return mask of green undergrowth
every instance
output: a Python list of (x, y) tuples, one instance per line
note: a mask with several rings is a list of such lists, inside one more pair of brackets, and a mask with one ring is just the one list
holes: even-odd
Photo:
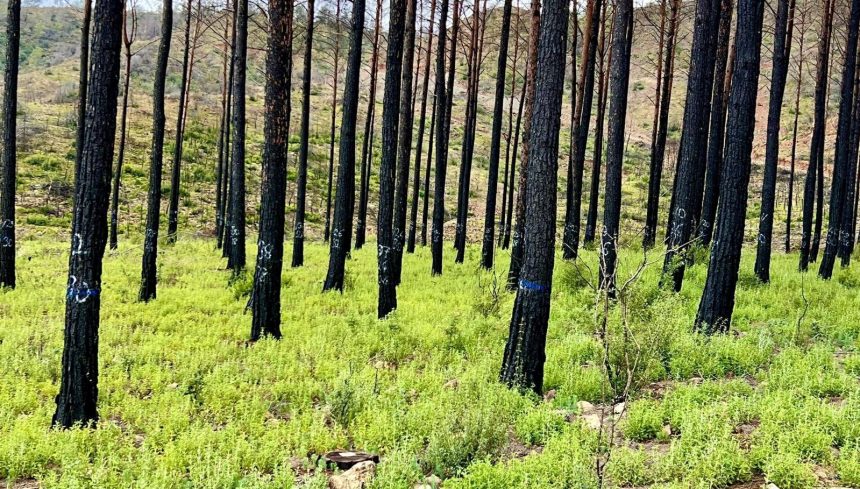
[[(470, 245), (464, 265), (456, 265), (447, 246), (443, 276), (431, 278), (429, 249), (406, 255), (398, 309), (388, 320), (376, 320), (375, 245), (351, 253), (344, 294), (321, 292), (328, 252), (322, 244), (308, 243), (304, 268), (283, 270), (283, 339), (247, 344), (251, 317), (245, 310), (251, 274), (232, 281), (211, 241), (185, 239), (160, 249), (158, 299), (148, 304), (137, 303), (141, 243), (127, 240), (105, 257), (100, 338), (100, 422), (96, 430), (57, 431), (49, 429), (60, 372), (67, 240), (32, 232), (19, 243), (19, 289), (0, 294), (0, 481), (37, 481), (47, 488), (327, 487), (318, 456), (337, 447), (378, 452), (382, 460), (372, 487), (410, 488), (431, 474), (443, 478), (445, 488), (598, 488), (595, 460), (607, 461), (604, 482), (611, 487), (654, 486), (717, 488), (764, 478), (785, 489), (833, 485), (860, 487), (860, 354), (855, 353), (860, 329), (858, 269), (839, 270), (828, 283), (796, 272), (796, 255), (775, 255), (770, 286), (754, 281), (748, 256), (743, 262), (732, 333), (707, 339), (690, 331), (706, 271), (704, 264), (691, 266), (683, 291), (678, 295), (658, 288), (660, 256), (652, 252), (642, 276), (628, 288), (621, 303), (609, 308), (609, 363), (615, 370), (624, 365), (623, 351), (634, 352), (638, 361), (628, 374), (634, 389), (612, 444), (578, 419), (578, 402), (607, 403), (613, 382), (603, 370), (603, 347), (596, 334), (595, 253), (587, 250), (578, 263), (556, 263), (544, 391), (555, 391), (545, 399), (511, 390), (496, 382), (514, 296), (503, 289), (509, 254), (499, 250), (496, 274), (478, 270), (479, 247)], [(621, 278), (632, 275), (644, 258), (641, 250), (622, 253)]]

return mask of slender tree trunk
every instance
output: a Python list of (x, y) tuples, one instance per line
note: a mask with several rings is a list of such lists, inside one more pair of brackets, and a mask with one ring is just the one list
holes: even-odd
[[(506, 226), (502, 244), (502, 249), (508, 249), (510, 246), (511, 232), (514, 207), (514, 186), (513, 177), (516, 173), (516, 164), (520, 139), (520, 132), (524, 106), (528, 84), (524, 81), (519, 99), (516, 123), (514, 134), (514, 142), (512, 151), (511, 178), (511, 182), (508, 189), (508, 206), (506, 220)], [(520, 187), (518, 191), (522, 192), (524, 188)], [(522, 174), (522, 168), (520, 174)]]
[(350, 240), (352, 233), (353, 214), (355, 194), (355, 147), (362, 46), (364, 30), (365, 0), (354, 0), (352, 8), (352, 18), (350, 34), (350, 45), (344, 82), (344, 93), (342, 101), (342, 120), (340, 128), (337, 186), (333, 223), (330, 244), (329, 266), (323, 287), (324, 292), (332, 289), (343, 292), (346, 259), (350, 248)]
[(512, 0), (504, 0), (496, 80), (496, 88), (491, 135), (488, 183), (482, 251), (481, 265), (486, 269), (493, 269), (496, 206), (498, 179), (498, 171), (500, 156), (504, 103), (506, 73), (512, 4)]
[(437, 105), (434, 94), (431, 113), (430, 130), (428, 137), (428, 147), (427, 162), (424, 180), (424, 186), (422, 210), (422, 221), (421, 246), (427, 246), (428, 215), (430, 190), (429, 192), (430, 175), (433, 159), (434, 139), (436, 120), (436, 111)]
[[(407, 242), (407, 252), (413, 253), (415, 249), (417, 229), (419, 192), (423, 144), (426, 121), (427, 98), (430, 78), (433, 32), (435, 16), (436, 0), (431, 0), (430, 9), (430, 19), (425, 65), (422, 84), (421, 105), (417, 139), (416, 144), (412, 199), (410, 213), (410, 224)], [(428, 141), (428, 150), (432, 151), (432, 144)], [(426, 206), (425, 204), (424, 221), (426, 228)], [(426, 231), (423, 240), (426, 246)], [(429, 159), (427, 173), (429, 178)], [(425, 191), (425, 203), (427, 196)]]
[(654, 246), (656, 240), (660, 193), (668, 128), (668, 120), (674, 76), (674, 61), (681, 0), (672, 0), (671, 13), (662, 60), (663, 66), (661, 70), (662, 77), (660, 94), (658, 95), (659, 115), (656, 121), (655, 132), (652, 140), (649, 173), (649, 183), (646, 209), (646, 222), (643, 234), (643, 248), (648, 249)]
[[(218, 147), (218, 157), (217, 170), (218, 178), (216, 186), (216, 248), (221, 248), (223, 243), (226, 208), (229, 167), (228, 147), (229, 121), (229, 95), (231, 91), (232, 81), (228, 76), (228, 66), (232, 76), (232, 63), (229, 63), (232, 42), (230, 37), (231, 25), (231, 16), (225, 13), (224, 39), (223, 52), (221, 114)], [(226, 0), (227, 8), (230, 4), (230, 0)]]
[(142, 272), (138, 300), (146, 302), (156, 298), (158, 238), (160, 225), (160, 214), (165, 124), (164, 96), (173, 24), (172, 0), (166, 0), (163, 5), (161, 36), (158, 57), (155, 74), (153, 94), (153, 130), (149, 186), (145, 233), (143, 245)]
[[(821, 15), (821, 29), (818, 47), (818, 56), (816, 74), (814, 120), (809, 162), (804, 187), (802, 233), (799, 266), (800, 271), (807, 271), (810, 261), (814, 262), (817, 255), (817, 238), (813, 253), (813, 229), (814, 209), (816, 205), (816, 196), (821, 194), (815, 190), (819, 183), (819, 175), (823, 175), (823, 160), (819, 159), (824, 142), (825, 119), (828, 75), (830, 42), (832, 27), (832, 17), (834, 0), (825, 0), (823, 4), (823, 11)], [(816, 207), (821, 208), (820, 204)]]
[(252, 294), (248, 305), (252, 312), (251, 340), (255, 341), (264, 335), (281, 338), (281, 324), (280, 306), (281, 276), (283, 265), (286, 182), (286, 166), (288, 150), (291, 105), (290, 98), (292, 63), (293, 2), (289, 0), (269, 0), (269, 31), (266, 67), (266, 85), (264, 141), (258, 248)]
[(716, 63), (713, 84), (712, 108), (710, 116), (710, 133), (708, 139), (704, 195), (702, 205), (702, 216), (699, 222), (698, 237), (704, 247), (710, 246), (718, 203), (721, 168), (723, 164), (723, 155), (725, 139), (725, 126), (727, 114), (727, 102), (731, 81), (732, 68), (729, 62), (731, 24), (733, 11), (733, 0), (722, 0), (718, 34), (717, 40)]
[(15, 219), (17, 148), (16, 141), (17, 94), (18, 82), (20, 35), (20, 18), (21, 4), (20, 0), (9, 0), (7, 7), (6, 34), (6, 61), (4, 83), (2, 168), (0, 192), (0, 288), (16, 288), (15, 237)]
[(535, 84), (538, 59), (538, 41), (541, 35), (541, 0), (532, 0), (531, 9), (530, 37), (529, 42), (524, 100), (525, 100), (525, 109), (520, 172), (518, 178), (518, 192), (516, 204), (516, 215), (513, 233), (513, 239), (507, 284), (508, 290), (517, 290), (521, 275), (524, 258), (523, 235), (525, 227), (529, 171), (529, 153), (531, 145), (531, 128), (534, 102), (536, 97)]
[[(575, 135), (571, 149), (568, 170), (568, 180), (566, 196), (565, 219), (562, 248), (562, 257), (567, 260), (574, 259), (578, 256), (581, 213), (582, 190), (585, 155), (593, 102), (596, 60), (599, 30), (605, 15), (605, 10), (602, 6), (602, 0), (589, 0), (587, 6), (585, 36), (583, 42), (583, 55), (580, 73), (579, 92), (573, 131)], [(528, 127), (529, 117), (527, 117), (525, 138), (528, 138)]]
[(179, 98), (176, 130), (171, 177), (171, 188), (168, 209), (168, 228), (167, 237), (168, 243), (175, 243), (177, 238), (178, 222), (178, 210), (181, 180), (181, 165), (183, 146), (187, 88), (190, 82), (189, 61), (189, 56), (191, 49), (191, 40), (190, 35), (191, 29), (192, 7), (193, 0), (188, 0), (184, 36), (184, 44), (181, 85)]
[(849, 230), (844, 227), (843, 216), (851, 212), (847, 206), (853, 206), (853, 196), (848, 190), (849, 182), (853, 185), (854, 175), (851, 169), (857, 161), (851, 161), (852, 125), (855, 90), (855, 72), (857, 57), (858, 36), (860, 36), (860, 0), (852, 0), (851, 7), (841, 85), (841, 92), (835, 149), (836, 153), (830, 196), (828, 230), (818, 276), (824, 279), (830, 279), (840, 246), (847, 246)]
[[(98, 394), (98, 337), (101, 290), (102, 260), (107, 240), (107, 213), (109, 204), (111, 171), (115, 138), (121, 43), (123, 1), (98, 1), (94, 11), (95, 23), (92, 47), (92, 69), (85, 116), (79, 123), (87, 128), (80, 152), (82, 156), (79, 177), (75, 183), (76, 204), (72, 222), (72, 238), (66, 299), (65, 328), (60, 387), (56, 400), (57, 407), (51, 423), (56, 427), (69, 428), (78, 424), (90, 427), (98, 420), (97, 402)], [(170, 0), (165, 0), (166, 10), (171, 6)]]
[(326, 214), (324, 230), (324, 242), (328, 242), (330, 234), (331, 224), (332, 198), (334, 167), (334, 155), (338, 89), (339, 67), (341, 32), (341, 0), (336, 0), (335, 25), (335, 42), (334, 49), (333, 86), (331, 110), (329, 160), (326, 205)]
[(599, 61), (597, 69), (598, 82), (597, 97), (597, 110), (595, 122), (594, 153), (592, 160), (592, 166), (590, 183), (589, 204), (586, 220), (586, 225), (583, 242), (589, 244), (594, 242), (597, 225), (599, 190), (603, 152), (604, 129), (608, 94), (609, 77), (612, 59), (612, 52), (606, 53), (605, 42), (607, 28), (612, 29), (614, 24), (607, 26), (605, 13), (597, 53)]
[(223, 224), (221, 238), (223, 242), (222, 256), (228, 260), (228, 269), (231, 268), (230, 257), (230, 248), (231, 244), (230, 233), (230, 224), (232, 220), (232, 201), (230, 197), (233, 168), (232, 135), (233, 119), (233, 110), (235, 67), (233, 61), (236, 52), (238, 0), (232, 0), (232, 21), (229, 70), (227, 96), (227, 104), (225, 114), (225, 140), (224, 155), (225, 161), (224, 182), (222, 186)]
[(366, 223), (369, 192), (370, 171), (373, 154), (373, 136), (375, 112), (378, 69), (379, 41), (382, 13), (382, 0), (377, 0), (373, 45), (370, 67), (371, 68), (370, 91), (362, 148), (361, 179), (361, 185), (359, 193), (359, 206), (357, 222), (355, 233), (355, 249), (363, 248), (366, 238)]
[(119, 194), (121, 187), (121, 178), (123, 169), (126, 141), (127, 110), (130, 89), (131, 63), (132, 57), (131, 46), (136, 35), (136, 12), (132, 5), (131, 18), (131, 26), (129, 26), (127, 6), (123, 12), (123, 42), (125, 50), (125, 68), (123, 86), (123, 93), (120, 123), (121, 127), (120, 131), (118, 155), (112, 186), (110, 209), (109, 247), (112, 251), (118, 248), (118, 224)]
[(230, 233), (230, 254), (229, 265), (235, 274), (239, 273), (245, 268), (246, 262), (245, 235), (246, 231), (245, 186), (245, 144), (246, 122), (245, 105), (248, 25), (248, 0), (238, 0), (236, 24), (236, 47), (233, 61), (234, 65), (233, 96), (233, 114), (232, 169), (230, 187), (231, 210)]
[(789, 17), (793, 16), (792, 10), (794, 3), (787, 0), (779, 0), (775, 23), (775, 29), (768, 120), (766, 140), (765, 170), (762, 187), (761, 208), (759, 223), (755, 272), (761, 282), (766, 283), (770, 281), (770, 264), (776, 191), (782, 108), (789, 64), (791, 44), (791, 34), (788, 30)]
[(302, 85), (302, 105), (301, 126), (297, 180), (297, 192), (291, 267), (299, 267), (304, 265), (304, 225), (306, 210), (306, 203), (307, 173), (309, 149), (311, 77), (314, 22), (314, 0), (307, 0), (307, 25), (304, 58)]
[(617, 248), (619, 239), (622, 191), (622, 174), (624, 154), (624, 144), (629, 82), (630, 63), (633, 35), (633, 0), (618, 0), (615, 6), (615, 16), (613, 22), (610, 71), (611, 97), (608, 116), (610, 123), (608, 129), (606, 154), (607, 160), (605, 188), (603, 228), (601, 238), (600, 269), (600, 286), (609, 296), (614, 297), (616, 293)]
[(695, 322), (697, 329), (709, 334), (728, 331), (732, 317), (743, 241), (748, 197), (748, 190), (751, 167), (752, 135), (755, 129), (755, 117), (760, 61), (764, 0), (739, 0), (736, 36), (736, 64), (729, 101), (724, 170), (721, 178), (718, 217), (715, 240), (711, 252), (706, 281)]
[[(513, 72), (511, 78), (511, 88), (508, 106), (508, 121), (507, 130), (505, 136), (505, 163), (503, 175), (502, 196), (502, 205), (500, 215), (498, 239), (497, 247), (503, 245), (505, 232), (509, 227), (509, 223), (507, 217), (509, 205), (508, 192), (509, 186), (512, 187), (511, 156), (511, 146), (513, 137), (514, 101), (516, 91), (517, 73), (517, 64), (519, 53), (519, 3), (517, 0), (517, 13), (514, 31), (515, 30), (513, 64)], [(572, 50), (574, 78), (575, 78), (575, 48), (577, 36), (573, 36), (573, 45)], [(573, 18), (576, 23), (575, 7)]]
[(528, 132), (531, 138), (528, 146), (531, 150), (527, 167), (529, 172), (527, 194), (523, 262), (499, 379), (507, 385), (532, 390), (538, 394), (542, 393), (546, 338), (548, 326), (555, 250), (555, 229), (557, 209), (557, 171), (558, 147), (565, 68), (566, 42), (569, 13), (567, 0), (547, 0), (544, 6), (536, 68), (535, 92), (540, 95), (534, 98), (533, 116)]
[[(839, 254), (842, 266), (847, 267), (850, 263), (851, 256), (854, 248), (854, 236), (856, 219), (857, 193), (857, 184), (858, 144), (860, 144), (860, 57), (855, 63), (854, 92), (854, 102), (850, 133), (849, 154), (847, 163), (846, 194), (841, 227), (841, 238), (839, 246)], [(860, 56), (860, 50), (858, 50), (858, 56)]]
[(394, 255), (392, 277), (395, 285), (399, 285), (401, 281), (402, 262), (406, 233), (407, 196), (409, 183), (410, 157), (412, 149), (413, 115), (413, 88), (412, 84), (414, 71), (416, 4), (417, 0), (406, 0), (406, 14), (403, 47), (401, 92), (400, 97), (399, 131), (397, 146), (397, 165), (395, 185), (392, 248)]
[(785, 252), (789, 253), (791, 249), (792, 223), (793, 219), (792, 214), (794, 201), (795, 172), (797, 152), (797, 139), (803, 76), (803, 68), (805, 31), (799, 36), (798, 57), (798, 71), (796, 83), (792, 137), (790, 172), (788, 188), (788, 198), (786, 223), (785, 246)]
[(88, 89), (88, 80), (91, 20), (92, 0), (83, 0), (83, 16), (81, 25), (80, 56), (79, 62), (78, 107), (75, 150), (76, 148), (75, 165), (75, 177), (77, 180), (80, 169), (81, 163), (83, 157), (82, 152), (86, 128), (83, 124), (85, 117)]
[[(447, 40), (447, 24), (448, 0), (442, 0), (437, 43), (435, 101), (436, 105), (435, 138), (436, 151), (434, 191), (434, 203), (431, 235), (432, 275), (440, 275), (442, 271), (442, 245), (443, 233), (445, 181), (447, 166), (447, 151), (448, 119), (447, 115), (449, 110), (448, 97), (450, 93), (446, 86), (445, 53), (445, 47)], [(452, 35), (450, 54), (453, 69), (456, 53), (456, 33), (458, 20), (459, 0), (454, 0)]]
[(670, 210), (670, 223), (671, 233), (668, 237), (668, 248), (664, 263), (664, 276), (671, 275), (674, 291), (680, 291), (683, 283), (686, 261), (685, 252), (689, 245), (701, 211), (706, 162), (706, 151), (716, 49), (716, 39), (720, 15), (720, 0), (697, 0), (690, 70), (684, 114), (681, 143), (679, 151), (676, 177), (677, 181), (673, 205)]

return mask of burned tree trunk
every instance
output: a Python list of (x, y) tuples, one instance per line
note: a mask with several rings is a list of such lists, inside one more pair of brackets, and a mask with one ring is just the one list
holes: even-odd
[(366, 224), (371, 164), (373, 157), (373, 138), (378, 70), (379, 41), (382, 13), (382, 0), (377, 0), (373, 44), (370, 66), (370, 90), (362, 146), (362, 154), (359, 199), (359, 205), (355, 235), (355, 249), (362, 249), (366, 239)]
[[(508, 204), (505, 230), (502, 242), (502, 248), (507, 250), (510, 246), (511, 232), (514, 207), (514, 187), (513, 177), (516, 173), (516, 164), (520, 139), (520, 132), (525, 98), (526, 100), (526, 91), (528, 84), (524, 81), (519, 99), (516, 123), (513, 138), (512, 158), (511, 167), (511, 181), (508, 188)], [(523, 192), (522, 187), (519, 187), (518, 192)], [(520, 175), (523, 175), (521, 170)], [(518, 183), (524, 182), (522, 180)]]
[(505, 384), (538, 393), (542, 393), (546, 338), (548, 325), (555, 250), (555, 222), (557, 211), (557, 165), (562, 96), (564, 84), (566, 40), (569, 14), (567, 0), (547, 0), (544, 6), (536, 68), (535, 90), (538, 95), (534, 100), (533, 117), (529, 131), (530, 135), (528, 173), (526, 223), (524, 241), (524, 258), (499, 379)]
[(183, 148), (187, 88), (190, 82), (189, 57), (191, 49), (191, 41), (190, 37), (192, 12), (192, 0), (189, 0), (187, 6), (182, 69), (182, 76), (178, 107), (178, 111), (171, 178), (171, 189), (168, 210), (168, 228), (167, 239), (169, 243), (176, 243), (178, 226), (178, 210), (181, 180), (181, 164)]
[(408, 185), (409, 181), (410, 159), (412, 147), (413, 117), (413, 64), (415, 52), (415, 42), (416, 0), (406, 0), (406, 16), (404, 29), (399, 122), (399, 130), (397, 146), (397, 150), (394, 204), (392, 248), (394, 255), (392, 266), (392, 277), (395, 285), (399, 285), (401, 280), (402, 260), (405, 241)]
[(610, 101), (608, 118), (610, 122), (608, 130), (606, 154), (607, 163), (606, 172), (603, 228), (601, 237), (600, 270), (600, 286), (610, 296), (615, 296), (616, 290), (615, 278), (617, 265), (617, 248), (619, 239), (622, 191), (622, 170), (624, 154), (624, 133), (627, 110), (630, 64), (633, 34), (633, 0), (618, 0), (615, 7), (615, 15), (612, 36), (610, 76), (610, 89), (612, 96)]
[[(509, 201), (508, 196), (509, 188), (513, 187), (513, 172), (511, 166), (511, 147), (513, 136), (514, 100), (516, 92), (517, 68), (519, 53), (519, 2), (517, 2), (517, 14), (515, 26), (515, 33), (513, 63), (513, 72), (511, 78), (511, 88), (508, 109), (508, 120), (507, 131), (505, 137), (505, 164), (503, 173), (502, 196), (502, 203), (500, 215), (499, 226), (498, 241), (497, 246), (502, 246), (506, 231), (511, 226), (507, 218), (508, 213), (508, 209), (513, 203)], [(575, 58), (575, 52), (576, 36), (573, 36), (573, 49)], [(575, 67), (575, 59), (573, 64)]]
[(779, 155), (779, 135), (781, 124), (782, 107), (787, 77), (791, 44), (791, 34), (788, 30), (789, 18), (794, 15), (791, 10), (795, 4), (787, 0), (780, 0), (778, 5), (774, 38), (773, 59), (766, 142), (765, 171), (763, 180), (755, 272), (761, 282), (766, 283), (770, 281), (770, 264), (776, 192), (777, 170)]
[(147, 213), (143, 246), (142, 271), (139, 300), (145, 302), (156, 298), (157, 276), (157, 256), (160, 214), (163, 160), (165, 121), (164, 96), (173, 20), (172, 0), (166, 0), (163, 6), (161, 36), (159, 51), (155, 74), (153, 94), (153, 131)]
[(715, 240), (712, 247), (705, 286), (695, 322), (697, 329), (708, 334), (729, 331), (734, 305), (736, 287), (743, 243), (751, 165), (751, 157), (759, 76), (764, 0), (739, 0), (736, 36), (736, 64), (729, 101), (724, 168), (720, 190), (718, 217)]
[(125, 66), (122, 104), (120, 122), (121, 127), (120, 131), (118, 155), (112, 186), (110, 209), (109, 247), (112, 251), (118, 248), (118, 218), (119, 200), (127, 134), (127, 115), (131, 76), (131, 64), (132, 56), (131, 47), (136, 37), (137, 19), (135, 7), (133, 3), (130, 18), (127, 5), (123, 13), (123, 39), (125, 59)]
[[(85, 117), (80, 121), (86, 128), (83, 144), (80, 148), (82, 156), (79, 176), (75, 184), (76, 203), (72, 223), (72, 237), (66, 298), (65, 328), (60, 387), (56, 400), (57, 407), (52, 419), (52, 426), (68, 429), (76, 425), (94, 426), (98, 419), (97, 403), (98, 393), (98, 336), (101, 293), (102, 260), (107, 241), (107, 212), (109, 204), (111, 171), (115, 138), (121, 43), (123, 1), (99, 1), (94, 11), (95, 25), (92, 46), (92, 68)], [(165, 0), (165, 12), (172, 6), (170, 0)]]
[(16, 288), (15, 237), (15, 219), (17, 146), (16, 141), (17, 121), (17, 98), (20, 38), (20, 18), (21, 4), (20, 0), (9, 0), (7, 8), (6, 33), (6, 63), (4, 81), (3, 131), (2, 166), (0, 193), (0, 288)]
[(364, 29), (365, 0), (354, 0), (352, 10), (352, 19), (350, 35), (350, 45), (344, 82), (344, 93), (342, 103), (342, 121), (340, 129), (337, 186), (333, 224), (330, 242), (330, 251), (328, 272), (324, 282), (323, 291), (334, 290), (343, 291), (346, 258), (350, 248), (355, 194), (355, 146), (362, 45)]
[(335, 32), (333, 78), (330, 130), (328, 179), (327, 184), (326, 211), (324, 230), (324, 243), (329, 241), (331, 226), (332, 197), (334, 168), (334, 155), (338, 89), (340, 51), (341, 37), (341, 0), (337, 0), (334, 19), (335, 25)]
[(310, 122), (309, 124), (310, 109), (312, 54), (314, 23), (314, 0), (308, 0), (307, 7), (307, 23), (302, 84), (302, 109), (300, 135), (299, 155), (297, 173), (297, 187), (296, 206), (293, 241), (292, 260), (291, 266), (295, 268), (304, 265), (304, 224), (306, 209), (307, 169), (308, 163)]
[(609, 83), (609, 70), (606, 65), (612, 66), (612, 53), (607, 53), (605, 47), (606, 32), (608, 27), (605, 13), (597, 52), (599, 63), (597, 70), (598, 81), (597, 96), (597, 111), (595, 121), (594, 152), (592, 162), (589, 195), (589, 204), (586, 219), (586, 224), (583, 243), (590, 244), (594, 242), (597, 225), (599, 190), (604, 144), (604, 131)]
[[(798, 52), (801, 54), (798, 57), (798, 68), (796, 84), (792, 138), (791, 157), (787, 204), (786, 228), (785, 241), (785, 253), (791, 252), (791, 242), (794, 198), (795, 172), (797, 152), (797, 140), (799, 117), (801, 95), (802, 91), (804, 50), (805, 31), (801, 31), (800, 35), (798, 36), (799, 42)], [(804, 15), (804, 26), (805, 24), (805, 13)]]
[(81, 25), (80, 56), (79, 62), (78, 107), (75, 148), (76, 149), (74, 175), (77, 180), (83, 156), (82, 152), (86, 128), (84, 124), (88, 90), (88, 82), (90, 39), (92, 0), (83, 0), (83, 16)]
[(266, 87), (264, 141), (258, 248), (252, 294), (248, 307), (252, 310), (251, 341), (255, 341), (265, 334), (280, 339), (280, 306), (281, 276), (283, 265), (286, 182), (286, 167), (291, 106), (290, 97), (292, 62), (293, 4), (291, 0), (269, 0), (269, 31), (266, 67)]
[(236, 275), (245, 268), (246, 262), (245, 235), (246, 212), (245, 205), (245, 146), (246, 118), (245, 107), (248, 24), (248, 0), (238, 0), (236, 24), (236, 48), (234, 58), (233, 103), (232, 116), (233, 120), (232, 165), (230, 188), (231, 209), (229, 265)]
[[(446, 126), (448, 107), (448, 95), (446, 85), (445, 54), (447, 38), (447, 26), (448, 0), (442, 0), (440, 12), (438, 32), (436, 66), (435, 95), (435, 142), (436, 150), (434, 192), (434, 204), (431, 237), (432, 266), (431, 273), (439, 276), (442, 272), (442, 238), (443, 230), (445, 179), (447, 167), (447, 131)], [(456, 37), (452, 37), (451, 51), (452, 65), (455, 54)], [(455, 0), (454, 7), (455, 13), (459, 7), (458, 1)]]

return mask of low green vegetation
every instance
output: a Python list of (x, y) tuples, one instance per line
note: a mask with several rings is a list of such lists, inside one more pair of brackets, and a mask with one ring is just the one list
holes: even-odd
[[(344, 295), (320, 293), (328, 249), (319, 243), (308, 246), (305, 267), (283, 271), (283, 340), (246, 343), (251, 319), (244, 311), (251, 275), (231, 281), (211, 240), (184, 240), (162, 251), (158, 299), (148, 304), (136, 303), (141, 245), (130, 239), (106, 256), (100, 336), (100, 423), (96, 430), (57, 431), (49, 429), (60, 373), (67, 242), (33, 233), (19, 242), (20, 288), (0, 293), (0, 480), (63, 488), (190, 487), (327, 487), (328, 474), (318, 457), (333, 448), (364, 449), (382, 456), (373, 488), (411, 488), (433, 474), (448, 488), (598, 488), (597, 461), (609, 487), (658, 486), (716, 488), (765, 479), (785, 489), (837, 486), (860, 487), (860, 356), (855, 352), (860, 334), (860, 315), (856, 269), (840, 270), (828, 283), (796, 272), (796, 256), (775, 256), (772, 285), (762, 286), (746, 275), (752, 264), (745, 258), (732, 333), (707, 339), (690, 332), (706, 269), (701, 263), (690, 268), (688, 283), (679, 295), (658, 289), (659, 255), (609, 310), (605, 343), (596, 335), (604, 313), (590, 285), (597, 256), (589, 250), (577, 264), (557, 263), (547, 353), (545, 399), (513, 391), (496, 382), (514, 296), (502, 290), (508, 254), (501, 251), (496, 275), (477, 270), (478, 248), (468, 248), (466, 265), (455, 265), (449, 252), (443, 277), (429, 277), (429, 249), (406, 257), (398, 310), (389, 320), (377, 321), (374, 245), (352, 253)], [(600, 433), (589, 423), (581, 401), (609, 407), (619, 379), (630, 379), (630, 397), (620, 418)], [(643, 260), (641, 252), (623, 253), (621, 277), (632, 275)]]

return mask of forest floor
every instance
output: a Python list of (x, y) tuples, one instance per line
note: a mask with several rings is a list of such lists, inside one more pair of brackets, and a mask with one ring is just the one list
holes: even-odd
[(681, 294), (658, 288), (661, 255), (624, 251), (620, 279), (625, 280), (647, 263), (614, 304), (602, 304), (591, 287), (597, 255), (587, 250), (579, 262), (556, 264), (543, 397), (511, 390), (497, 381), (514, 296), (503, 288), (508, 256), (500, 250), (496, 274), (478, 270), (479, 248), (470, 244), (464, 265), (456, 265), (447, 246), (443, 276), (430, 277), (429, 249), (406, 256), (397, 312), (387, 320), (376, 320), (376, 274), (373, 243), (351, 255), (344, 294), (321, 292), (328, 249), (316, 242), (307, 247), (305, 268), (283, 270), (282, 306), (284, 339), (247, 343), (251, 318), (245, 311), (251, 278), (231, 280), (211, 240), (187, 239), (161, 250), (158, 299), (148, 304), (136, 302), (141, 245), (128, 240), (105, 258), (100, 337), (99, 426), (93, 430), (54, 431), (49, 428), (60, 374), (67, 253), (66, 240), (31, 235), (19, 241), (20, 288), (0, 293), (0, 479), (7, 487), (120, 488), (327, 487), (331, 474), (319, 457), (337, 448), (373, 452), (381, 457), (371, 488), (433, 487), (439, 479), (443, 488), (598, 488), (600, 476), (607, 487), (758, 487), (768, 480), (782, 489), (843, 486), (860, 487), (860, 307), (860, 271), (843, 269), (829, 282), (796, 272), (796, 255), (775, 254), (771, 285), (757, 284), (748, 252), (743, 262), (732, 333), (708, 338), (690, 332), (707, 267), (693, 265)]

